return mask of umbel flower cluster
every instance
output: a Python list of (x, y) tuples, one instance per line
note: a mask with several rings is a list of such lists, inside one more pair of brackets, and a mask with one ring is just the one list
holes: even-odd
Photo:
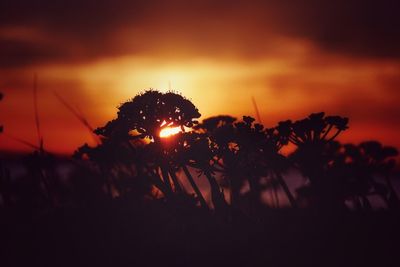
[[(310, 207), (326, 210), (371, 209), (371, 198), (376, 197), (381, 199), (389, 209), (399, 209), (399, 201), (391, 181), (391, 172), (396, 164), (394, 159), (398, 153), (395, 148), (385, 146), (375, 141), (364, 142), (358, 145), (340, 144), (336, 138), (348, 129), (348, 119), (340, 116), (327, 116), (324, 112), (311, 114), (306, 118), (296, 121), (289, 120), (280, 122), (274, 127), (266, 128), (251, 117), (245, 116), (240, 120), (230, 116), (215, 116), (199, 122), (200, 113), (191, 101), (174, 92), (161, 93), (155, 90), (149, 90), (122, 104), (119, 108), (116, 118), (93, 132), (101, 138), (101, 143), (95, 147), (84, 145), (76, 151), (75, 158), (89, 160), (100, 175), (99, 187), (110, 198), (129, 196), (137, 198), (158, 199), (171, 202), (188, 203), (223, 214), (230, 210), (241, 210), (249, 213), (256, 212), (267, 204), (262, 200), (266, 192), (272, 192), (276, 201), (269, 205), (280, 206), (278, 193), (285, 196), (287, 204), (293, 208)], [(291, 189), (289, 172), (298, 172), (304, 179), (304, 185)], [(160, 138), (160, 132), (167, 127), (180, 127), (180, 132), (165, 138)]]

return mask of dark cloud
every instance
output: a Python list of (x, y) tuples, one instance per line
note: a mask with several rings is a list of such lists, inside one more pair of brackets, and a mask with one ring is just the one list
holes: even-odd
[(213, 56), (230, 55), (255, 58), (265, 56), (271, 48), (270, 42), (277, 36), (305, 39), (330, 52), (363, 57), (400, 57), (400, 17), (396, 14), (400, 6), (399, 1), (359, 1), (355, 0), (341, 1), (319, 1), (315, 0), (297, 1), (167, 1), (89, 1), (43, 0), (33, 1), (3, 0), (0, 4), (0, 27), (6, 30), (11, 27), (33, 28), (47, 36), (48, 40), (15, 40), (11, 38), (0, 39), (0, 56), (1, 66), (20, 66), (39, 62), (54, 61), (86, 60), (101, 57), (137, 53), (159, 53), (164, 54), (171, 50), (178, 51), (183, 54), (203, 56)]
[(399, 1), (354, 1), (329, 1), (332, 3), (323, 3), (319, 0), (319, 6), (314, 4), (314, 8), (308, 13), (300, 13), (300, 17), (295, 25), (299, 25), (298, 33), (303, 34), (316, 42), (324, 48), (351, 55), (355, 55), (377, 57), (400, 57), (400, 50), (398, 49), (400, 42), (400, 18), (397, 11), (400, 7)]
[(5, 40), (0, 39), (0, 68), (16, 67), (38, 63), (45, 63), (49, 61), (53, 61), (62, 59), (68, 56), (68, 52), (64, 50), (57, 47), (33, 42), (14, 40)]

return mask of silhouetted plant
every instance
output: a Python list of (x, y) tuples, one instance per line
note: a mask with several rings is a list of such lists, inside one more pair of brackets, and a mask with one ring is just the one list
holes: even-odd
[(314, 113), (302, 120), (297, 121), (293, 123), (289, 121), (283, 122), (279, 126), (287, 137), (289, 141), (296, 145), (298, 149), (290, 156), (294, 163), (305, 176), (309, 179), (310, 185), (308, 186), (309, 190), (300, 190), (299, 193), (308, 191), (308, 195), (315, 199), (315, 203), (325, 208), (343, 209), (343, 202), (338, 200), (332, 186), (332, 181), (327, 178), (327, 167), (331, 159), (328, 151), (333, 142), (340, 133), (348, 128), (348, 119), (337, 116), (325, 116), (325, 113)]
[[(82, 173), (90, 174), (100, 180), (93, 179), (71, 180), (81, 198), (83, 188), (89, 189), (91, 183), (96, 190), (92, 190), (93, 198), (101, 200), (101, 193), (111, 199), (118, 197), (148, 199), (162, 197), (172, 203), (179, 201), (192, 201), (180, 180), (186, 177), (195, 194), (194, 202), (198, 202), (204, 209), (208, 207), (203, 195), (192, 174), (192, 170), (197, 170), (200, 178), (206, 178), (210, 186), (211, 201), (217, 212), (226, 212), (229, 208), (223, 192), (224, 187), (229, 189), (231, 206), (252, 209), (255, 214), (263, 209), (262, 196), (268, 189), (275, 193), (275, 206), (279, 206), (277, 194), (280, 187), (287, 197), (292, 207), (297, 207), (298, 201), (289, 189), (284, 176), (287, 171), (296, 167), (307, 180), (307, 184), (297, 190), (298, 197), (307, 199), (311, 206), (317, 206), (325, 209), (345, 209), (345, 202), (352, 201), (357, 208), (368, 209), (372, 206), (368, 197), (375, 194), (384, 200), (388, 208), (399, 207), (399, 200), (390, 178), (390, 172), (393, 168), (397, 151), (393, 148), (384, 146), (376, 142), (365, 142), (357, 146), (340, 144), (335, 139), (348, 128), (348, 119), (337, 116), (327, 116), (323, 113), (315, 113), (302, 120), (293, 122), (289, 120), (280, 122), (276, 127), (265, 128), (251, 117), (245, 115), (240, 122), (229, 116), (218, 116), (205, 119), (200, 125), (196, 120), (201, 116), (197, 109), (191, 102), (180, 95), (172, 92), (164, 93), (153, 90), (149, 90), (122, 104), (115, 119), (94, 131), (101, 139), (101, 144), (94, 147), (85, 145), (76, 150), (75, 157), (81, 159), (89, 159), (91, 163), (76, 162), (78, 168), (84, 167)], [(42, 149), (33, 154), (26, 162), (29, 174), (32, 178), (29, 186), (37, 189), (36, 196), (41, 201), (57, 204), (60, 186), (48, 153)], [(182, 132), (164, 139), (160, 137), (160, 131), (167, 127), (180, 127)], [(282, 154), (281, 150), (291, 142), (297, 149), (288, 157)], [(246, 183), (250, 186), (248, 192), (243, 194)], [(246, 196), (250, 202), (246, 203)]]
[(245, 174), (250, 178), (249, 182), (251, 190), (255, 191), (256, 202), (257, 200), (258, 202), (262, 191), (261, 189), (260, 182), (263, 177), (269, 178), (269, 183), (273, 186), (272, 190), (277, 191), (276, 184), (280, 185), (287, 196), (291, 205), (295, 207), (296, 206), (296, 202), (287, 185), (282, 176), (282, 175), (290, 167), (286, 159), (280, 152), (281, 148), (288, 143), (285, 135), (283, 135), (275, 128), (264, 129), (263, 125), (256, 123), (253, 124), (254, 120), (253, 118), (245, 116), (241, 122), (235, 124), (237, 131), (237, 138), (236, 142), (238, 146), (239, 158), (239, 162), (244, 163), (243, 169), (251, 172)]
[(81, 158), (88, 157), (98, 168), (98, 170), (102, 177), (103, 182), (106, 188), (106, 192), (109, 197), (113, 197), (115, 195), (124, 195), (141, 192), (141, 196), (147, 195), (151, 190), (151, 185), (150, 180), (145, 180), (145, 174), (143, 171), (143, 155), (141, 152), (143, 145), (140, 140), (135, 140), (135, 145), (125, 142), (114, 142), (117, 140), (109, 139), (103, 139), (102, 144), (94, 148), (85, 145), (78, 149), (74, 157)]
[(266, 129), (260, 124), (255, 123), (253, 118), (246, 116), (243, 117), (243, 121), (237, 122), (235, 118), (228, 116), (218, 116), (206, 119), (200, 125), (196, 126), (196, 130), (206, 134), (211, 141), (210, 146), (214, 147), (215, 158), (214, 162), (220, 167), (224, 177), (231, 194), (231, 205), (238, 206), (242, 197), (240, 193), (246, 181), (248, 181), (250, 186), (251, 205), (254, 207), (261, 205), (261, 195), (266, 186), (266, 182), (275, 187), (275, 183), (281, 185), (288, 197), (291, 204), (295, 206), (295, 200), (282, 177), (281, 173), (287, 170), (288, 164), (284, 164), (285, 157), (278, 152), (287, 142), (279, 134), (275, 129)]
[(9, 195), (13, 201), (12, 205), (27, 209), (28, 210), (35, 211), (52, 208), (62, 205), (65, 195), (65, 188), (62, 184), (59, 176), (56, 171), (56, 162), (54, 156), (45, 151), (37, 150), (24, 157), (22, 161), (23, 166), (26, 170), (26, 174), (14, 180), (7, 186)]
[(242, 172), (248, 181), (250, 188), (250, 194), (252, 197), (253, 205), (259, 205), (262, 191), (260, 182), (260, 178), (266, 175), (266, 171), (264, 167), (261, 146), (264, 141), (264, 135), (262, 131), (263, 127), (261, 125), (257, 124), (253, 126), (254, 119), (244, 115), (243, 121), (235, 123), (236, 133), (235, 142), (237, 145), (238, 163), (242, 170)]
[[(27, 173), (25, 176), (20, 179), (16, 180), (11, 179), (9, 170), (2, 166), (0, 161), (0, 193), (5, 205), (10, 206), (14, 205), (26, 208), (30, 207), (34, 209), (40, 209), (58, 206), (61, 204), (63, 195), (63, 187), (60, 183), (59, 176), (56, 174), (54, 157), (44, 149), (42, 139), (39, 146), (35, 151), (24, 158), (23, 163)], [(3, 94), (0, 92), (0, 102), (3, 98)], [(3, 133), (3, 126), (0, 126), (0, 133)]]
[[(232, 206), (237, 206), (239, 201), (239, 194), (244, 182), (243, 176), (239, 174), (242, 169), (238, 166), (236, 158), (237, 156), (235, 152), (236, 148), (234, 142), (234, 138), (235, 132), (233, 123), (237, 120), (230, 116), (217, 116), (208, 118), (202, 121), (203, 122), (195, 127), (196, 132), (203, 134), (210, 142), (209, 146), (213, 148), (214, 155), (213, 156), (214, 171), (222, 172), (226, 186), (230, 189), (230, 201)], [(218, 169), (217, 167), (221, 168), (223, 169)]]
[[(165, 197), (169, 198), (173, 198), (173, 192), (182, 193), (183, 189), (176, 174), (177, 168), (177, 163), (171, 162), (173, 158), (169, 155), (174, 148), (165, 146), (166, 142), (159, 137), (161, 130), (167, 127), (179, 127), (183, 130), (192, 127), (197, 123), (196, 118), (200, 117), (200, 114), (196, 108), (191, 102), (180, 95), (170, 92), (164, 94), (153, 90), (149, 90), (142, 94), (138, 95), (130, 101), (123, 104), (119, 107), (118, 115), (116, 119), (111, 121), (104, 126), (95, 130), (95, 133), (103, 137), (103, 139), (113, 144), (125, 144), (133, 150), (137, 152), (132, 159), (135, 159), (137, 174), (141, 177), (145, 176), (162, 192)], [(136, 140), (143, 140), (142, 145), (139, 150), (133, 143)]]
[[(188, 152), (190, 145), (191, 136), (192, 132), (181, 132), (167, 138), (161, 139), (162, 143), (165, 153), (165, 155), (168, 159), (169, 164), (172, 170), (171, 175), (176, 175), (181, 169), (188, 180), (196, 195), (197, 199), (202, 207), (208, 208), (208, 206), (201, 191), (197, 185), (191, 173), (188, 168), (189, 164), (193, 167), (192, 161)], [(177, 178), (174, 179), (177, 180)]]
[[(380, 143), (376, 141), (369, 141), (367, 142), (363, 142), (357, 146), (351, 145), (345, 145), (344, 156), (349, 169), (353, 175), (352, 180), (356, 185), (358, 195), (361, 195), (361, 200), (362, 206), (369, 205), (367, 196), (375, 194), (379, 195), (387, 205), (388, 208), (395, 209), (400, 208), (400, 202), (391, 181), (391, 173), (395, 165), (395, 157), (398, 156), (398, 151), (394, 147), (384, 146)], [(352, 188), (350, 185), (348, 188)]]
[(211, 199), (215, 209), (218, 211), (225, 212), (227, 207), (227, 204), (225, 200), (224, 195), (215, 177), (215, 152), (211, 146), (209, 140), (205, 134), (199, 133), (188, 133), (185, 141), (187, 145), (186, 150), (186, 154), (189, 160), (188, 165), (200, 171), (200, 175), (204, 175), (208, 181), (210, 186), (211, 194)]
[(282, 148), (288, 144), (288, 139), (286, 133), (281, 130), (278, 124), (278, 127), (267, 129), (265, 130), (266, 136), (266, 141), (263, 149), (264, 155), (265, 161), (266, 159), (267, 168), (271, 176), (275, 179), (286, 195), (292, 207), (297, 207), (297, 203), (293, 195), (285, 181), (282, 175), (291, 168), (291, 165), (287, 158), (280, 152)]
[[(218, 263), (212, 256), (221, 253), (220, 261), (227, 263), (257, 265), (259, 259), (266, 259), (273, 265), (299, 265), (299, 257), (287, 257), (288, 251), (300, 255), (312, 254), (308, 264), (320, 256), (325, 264), (327, 253), (309, 253), (322, 243), (329, 252), (346, 249), (344, 263), (354, 254), (364, 255), (367, 248), (374, 244), (385, 252), (376, 257), (381, 266), (389, 253), (395, 254), (397, 240), (387, 238), (397, 234), (398, 214), (400, 201), (393, 184), (395, 160), (398, 155), (398, 150), (375, 141), (362, 142), (358, 145), (338, 143), (337, 137), (349, 127), (347, 118), (316, 113), (298, 121), (281, 121), (276, 127), (266, 128), (251, 117), (245, 116), (240, 120), (227, 115), (208, 118), (197, 124), (200, 113), (190, 101), (172, 92), (166, 93), (150, 90), (138, 95), (120, 106), (117, 117), (94, 131), (102, 142), (95, 146), (83, 145), (74, 153), (74, 160), (57, 158), (43, 148), (42, 143), (22, 161), (23, 174), (14, 176), (0, 164), (0, 178), (1, 216), (2, 243), (6, 245), (6, 255), (14, 248), (16, 256), (29, 250), (27, 259), (43, 258), (53, 263), (66, 260), (71, 254), (86, 258), (89, 265), (94, 262), (106, 265), (131, 264), (124, 260), (129, 257), (136, 266), (142, 260), (150, 265), (148, 255), (157, 255), (156, 264), (169, 265), (171, 257), (179, 258), (179, 263), (189, 265), (205, 255), (206, 262)], [(271, 207), (281, 207), (278, 194), (284, 192), (292, 207), (304, 206), (313, 212), (289, 209), (274, 210), (262, 200), (265, 193), (274, 193)], [(296, 190), (296, 197), (289, 188), (290, 171), (301, 173), (306, 183)], [(160, 138), (160, 131), (167, 127), (179, 127), (182, 131), (166, 138)], [(381, 198), (390, 212), (373, 212), (376, 196)], [(199, 188), (196, 179), (205, 179), (209, 186)], [(296, 149), (287, 156), (282, 150), (292, 145)], [(29, 244), (20, 251), (20, 237)], [(224, 190), (230, 190), (230, 203), (225, 198)], [(210, 193), (211, 203), (207, 203), (203, 195)], [(194, 192), (189, 188), (182, 182), (186, 177)], [(363, 212), (347, 213), (349, 207)], [(289, 244), (288, 249), (279, 249), (280, 244)], [(60, 165), (67, 170), (62, 173), (57, 171)], [(334, 216), (320, 216), (322, 211)], [(375, 255), (376, 247), (367, 251)], [(5, 260), (17, 258), (13, 254)], [(212, 205), (215, 211), (209, 210)]]

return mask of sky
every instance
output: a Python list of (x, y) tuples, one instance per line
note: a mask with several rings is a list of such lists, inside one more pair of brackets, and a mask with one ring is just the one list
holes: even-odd
[(4, 93), (4, 99), (0, 103), (0, 124), (4, 125), (5, 134), (0, 135), (0, 150), (25, 151), (32, 149), (12, 139), (18, 138), (37, 145), (33, 98), (33, 76), (37, 74), (38, 111), (45, 149), (57, 153), (71, 153), (80, 145), (93, 142), (89, 131), (57, 98), (56, 93), (85, 116), (93, 127), (101, 126), (116, 116), (117, 107), (144, 90), (153, 88), (165, 91), (172, 89), (192, 100), (204, 118), (220, 114), (229, 114), (239, 118), (243, 115), (256, 116), (251, 97), (256, 100), (264, 125), (271, 127), (281, 120), (300, 119), (312, 112), (324, 111), (329, 114), (350, 117), (350, 129), (340, 137), (343, 142), (359, 142), (365, 140), (377, 139), (386, 144), (400, 147), (400, 56), (400, 21), (398, 1), (340, 1), (305, 0), (301, 1), (276, 0), (266, 1), (132, 1), (93, 1), (39, 0), (35, 1), (1, 0), (0, 5), (0, 92)]

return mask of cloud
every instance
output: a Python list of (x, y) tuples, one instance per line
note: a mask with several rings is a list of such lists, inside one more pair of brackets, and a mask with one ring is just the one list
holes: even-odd
[(42, 44), (28, 42), (24, 41), (10, 40), (0, 40), (0, 68), (16, 67), (38, 63), (45, 63), (49, 61), (56, 61), (62, 59), (67, 56), (65, 51), (53, 46), (49, 46)]
[(5, 0), (0, 3), (0, 28), (23, 27), (42, 32), (48, 38), (44, 40), (16, 40), (9, 36), (0, 38), (0, 46), (3, 50), (0, 55), (2, 66), (21, 66), (46, 62), (65, 62), (85, 61), (98, 58), (131, 54), (157, 54), (161, 56), (198, 56), (219, 57), (224, 56), (249, 58), (253, 59), (269, 56), (279, 38), (307, 40), (327, 52), (363, 57), (391, 58), (400, 56), (400, 19), (396, 12), (399, 8), (399, 1), (319, 1), (315, 0), (293, 1), (152, 1), (55, 1), (47, 0), (37, 1)]

